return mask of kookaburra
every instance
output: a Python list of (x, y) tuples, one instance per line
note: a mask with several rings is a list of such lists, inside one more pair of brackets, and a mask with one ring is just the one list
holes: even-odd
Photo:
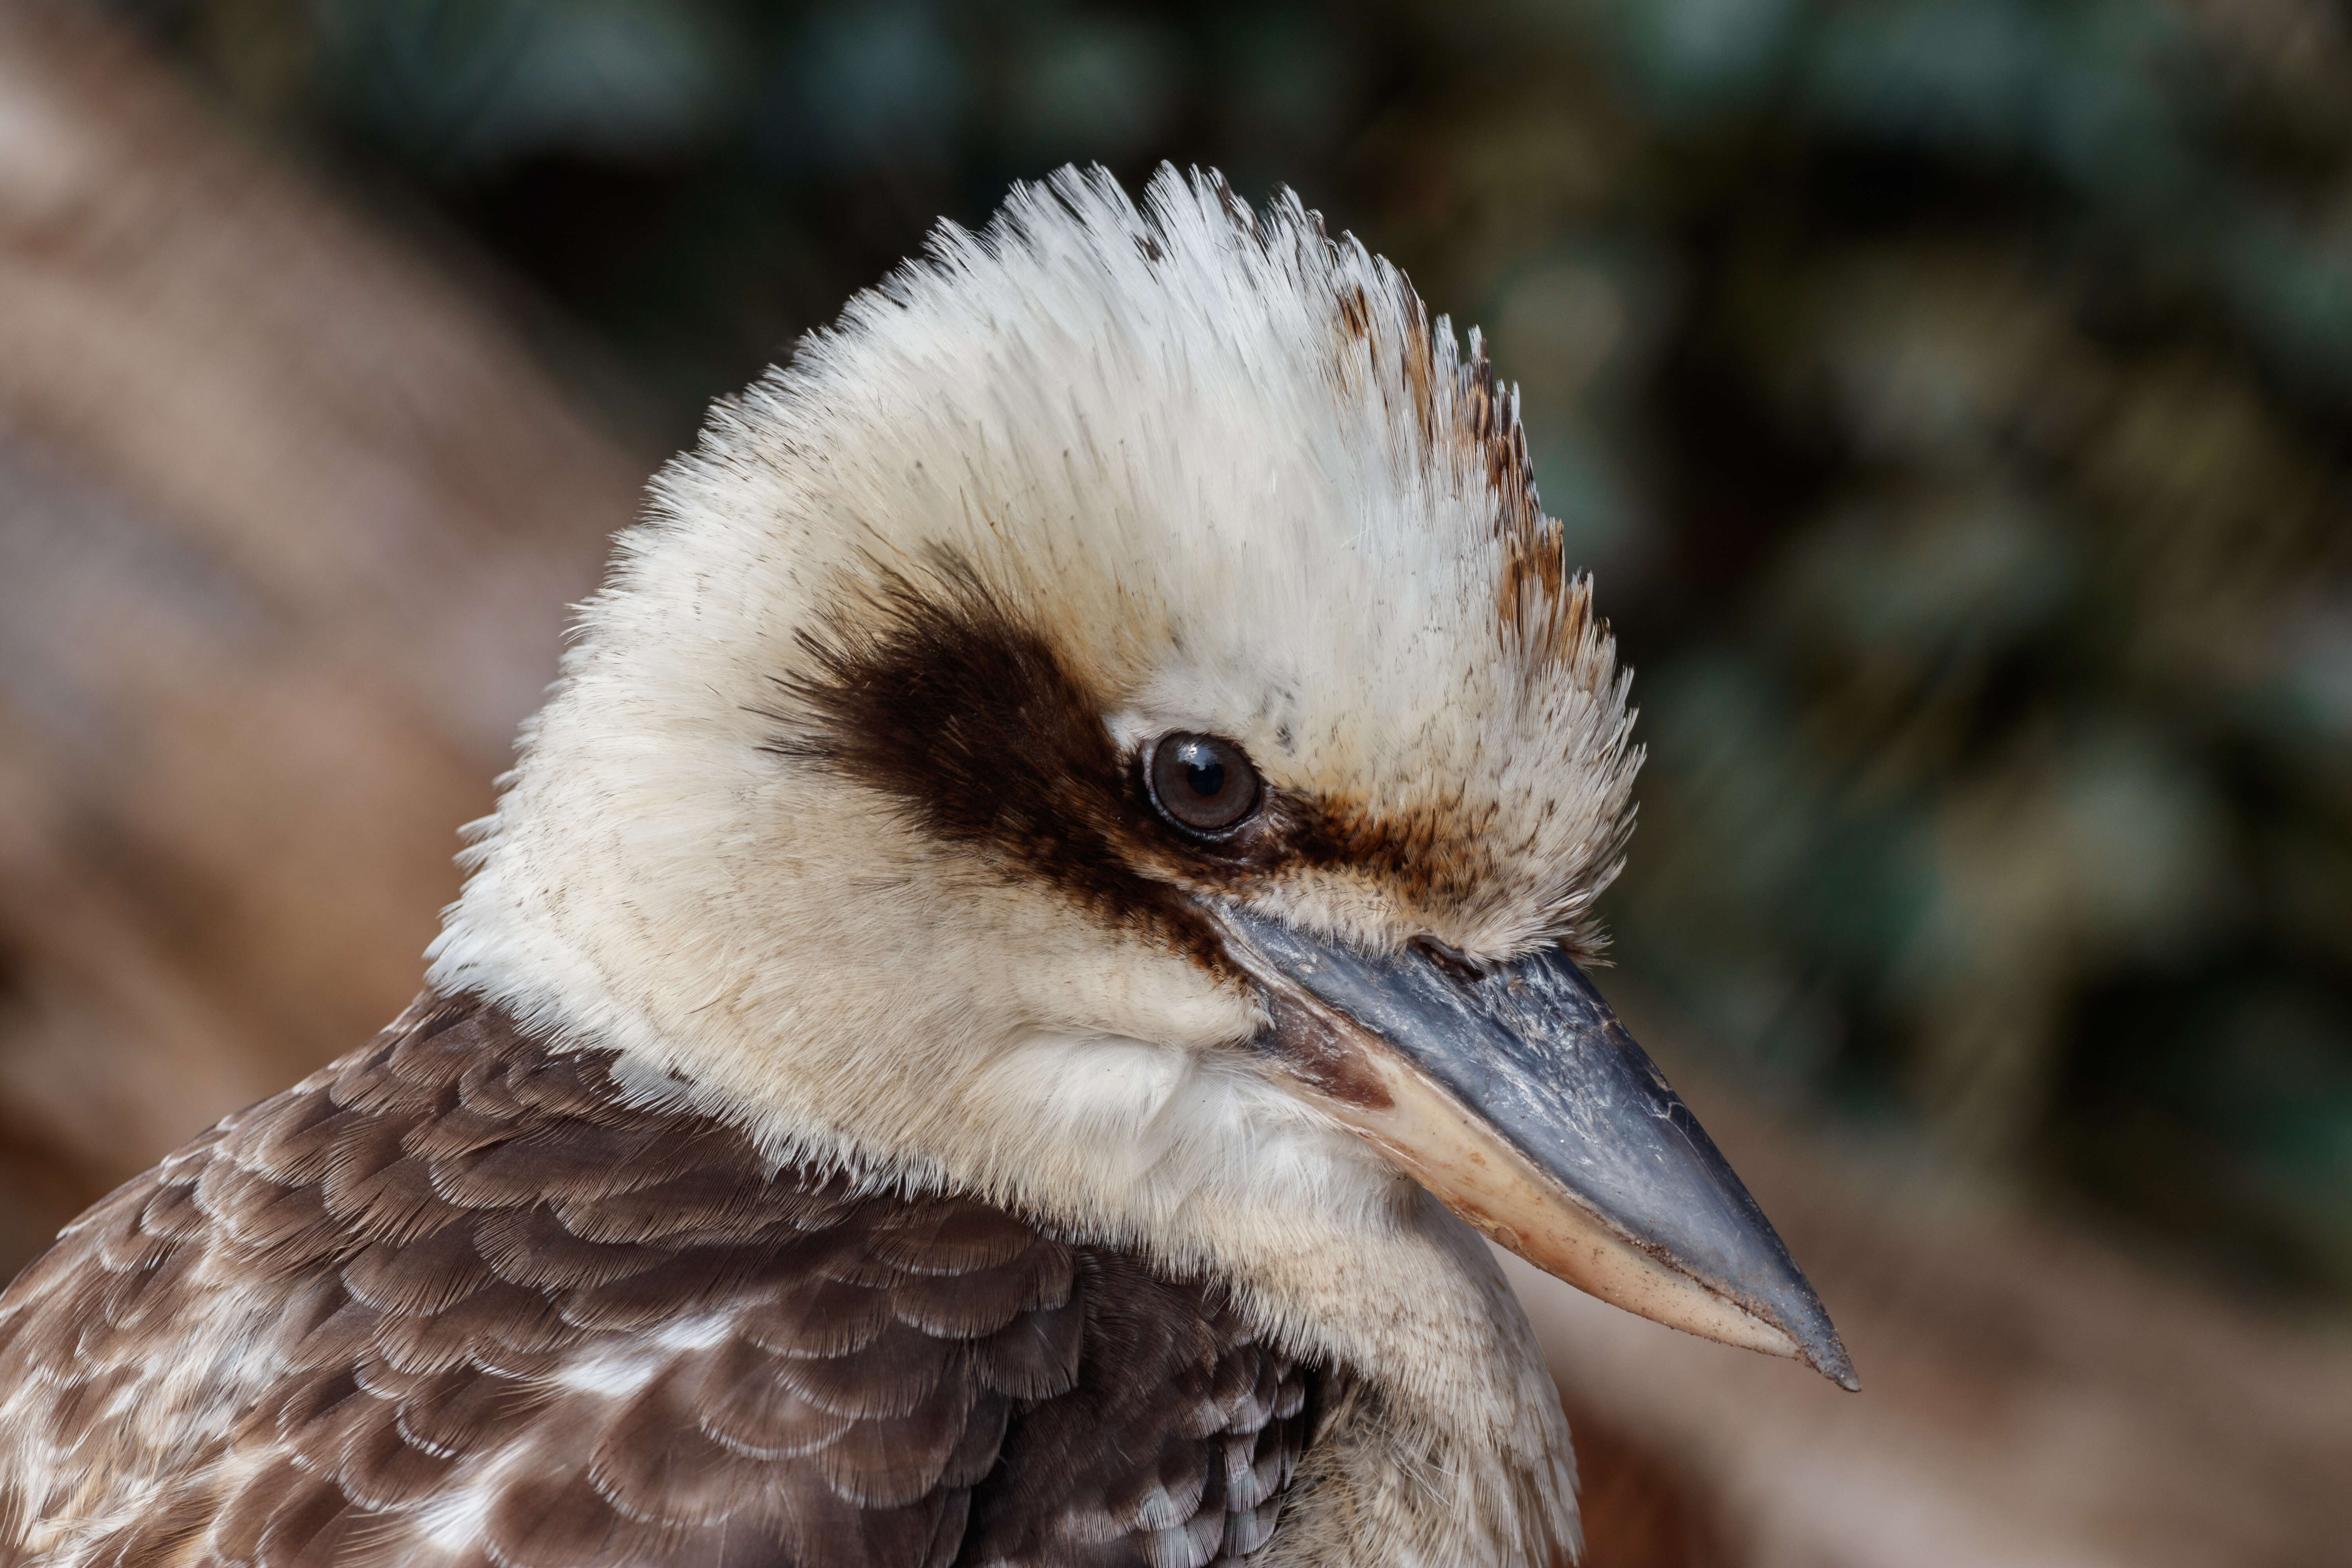
[(954, 228), (737, 400), (656, 480), (476, 843), (418, 1001), (371, 1044), (202, 1135), (86, 1214), (0, 1298), (0, 1563), (944, 1568), (947, 1564), (1550, 1568), (1580, 1550), (1570, 1434), (1532, 1334), (1480, 1234), (1599, 1297), (1682, 1329), (1853, 1374), (1820, 1303), (1735, 1175), (1579, 969), (1631, 817), (1627, 678), (1533, 486), (1513, 397), (1392, 268), (1284, 195), (1255, 214), (1214, 177), (1162, 172), (1139, 206), (1099, 173), (1017, 190), (985, 233)]

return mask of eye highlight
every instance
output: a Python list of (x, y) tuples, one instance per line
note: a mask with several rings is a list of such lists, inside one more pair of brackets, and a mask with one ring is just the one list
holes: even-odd
[(1152, 804), (1171, 825), (1195, 837), (1217, 837), (1237, 826), (1257, 810), (1263, 791), (1257, 772), (1239, 745), (1214, 736), (1179, 732), (1161, 737), (1153, 746), (1146, 774)]

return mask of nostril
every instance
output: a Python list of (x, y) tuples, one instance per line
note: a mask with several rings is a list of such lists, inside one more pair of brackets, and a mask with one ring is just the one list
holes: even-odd
[(1424, 933), (1411, 938), (1408, 945), (1460, 979), (1472, 982), (1485, 977), (1486, 967), (1453, 946), (1432, 935)]

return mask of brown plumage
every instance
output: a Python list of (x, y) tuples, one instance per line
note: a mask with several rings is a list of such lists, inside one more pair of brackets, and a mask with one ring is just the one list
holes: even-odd
[[(491, 1563), (520, 1568), (638, 1563), (1128, 1563), (1181, 1568), (1242, 1557), (1265, 1540), (1307, 1435), (1317, 1375), (1250, 1333), (1213, 1285), (1159, 1274), (1136, 1256), (1074, 1242), (968, 1196), (861, 1192), (845, 1177), (772, 1165), (738, 1131), (699, 1112), (624, 1094), (603, 1051), (560, 1052), (479, 1002), (427, 998), (364, 1049), (226, 1121), (96, 1207), (0, 1299), (0, 1386), (17, 1391), (6, 1413), (47, 1459), (0, 1479), (0, 1563), (28, 1563), (77, 1544), (44, 1531), (68, 1500), (96, 1526), (88, 1562), (110, 1563)], [(187, 1333), (244, 1351), (205, 1382), (227, 1398), (192, 1452), (141, 1448), (142, 1412), (114, 1395), (153, 1386), (154, 1359), (199, 1353)], [(94, 1484), (83, 1467), (121, 1455)]]

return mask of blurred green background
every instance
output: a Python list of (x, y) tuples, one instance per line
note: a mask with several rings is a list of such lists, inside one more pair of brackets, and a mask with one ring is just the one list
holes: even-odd
[(2336, 1304), (2352, 1301), (2352, 37), (2345, 8), (2321, 0), (1540, 0), (1117, 6), (1012, 0), (761, 5), (741, 0), (147, 0), (121, 5), (232, 121), (478, 262), (537, 326), (544, 351), (650, 450), (688, 441), (708, 399), (738, 387), (949, 218), (982, 223), (1012, 180), (1097, 159), (1135, 184), (1161, 159), (1220, 165), (1254, 199), (1281, 182), (1405, 267), (1434, 308), (1484, 325), (1525, 395), (1539, 480), (1635, 665), (1650, 758), (1631, 868), (1609, 901), (1623, 974), (1681, 1007), (1754, 1089), (1879, 1138), (1928, 1140), (1990, 1181), (2101, 1219), (2167, 1259)]

